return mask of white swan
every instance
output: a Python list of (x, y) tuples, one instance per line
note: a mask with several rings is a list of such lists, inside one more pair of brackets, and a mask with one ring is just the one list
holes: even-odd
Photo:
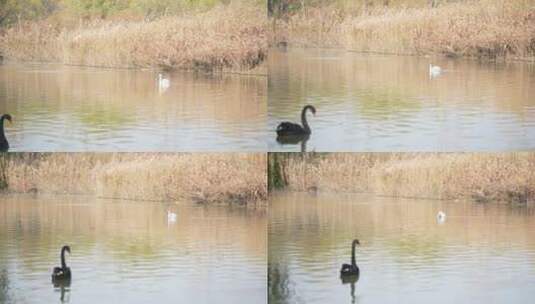
[(170, 80), (166, 78), (165, 79), (161, 73), (160, 72), (158, 82), (158, 86), (160, 91), (164, 91), (168, 89), (170, 86)]
[(441, 74), (442, 70), (442, 68), (438, 66), (435, 66), (431, 64), (429, 64), (429, 74), (430, 78), (436, 77), (437, 76)]
[(176, 220), (177, 215), (169, 210), (167, 212), (167, 216), (168, 222), (175, 222)]
[(439, 223), (443, 223), (445, 221), (446, 217), (446, 216), (445, 212), (441, 211), (440, 210), (437, 214), (436, 218)]

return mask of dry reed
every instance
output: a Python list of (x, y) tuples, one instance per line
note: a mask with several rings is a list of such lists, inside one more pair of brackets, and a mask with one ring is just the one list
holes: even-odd
[(106, 67), (156, 67), (172, 69), (221, 70), (246, 70), (254, 68), (263, 62), (267, 53), (266, 12), (253, 5), (238, 4), (225, 6), (221, 5), (205, 12), (181, 16), (166, 17), (153, 21), (118, 21), (92, 20), (75, 27), (66, 27), (60, 22), (54, 22), (52, 17), (44, 20), (21, 23), (6, 30), (0, 36), (0, 53), (8, 59), (18, 61), (58, 62), (67, 64)]
[(173, 154), (155, 153), (132, 154), (64, 153), (18, 153), (1, 155), (2, 161), (6, 163), (8, 191), (25, 193), (29, 192), (48, 193), (85, 194), (96, 195), (97, 197), (139, 200), (171, 201), (190, 200), (200, 203), (219, 203), (264, 204), (267, 196), (266, 165), (266, 154), (214, 153), (177, 153)]
[(435, 8), (430, 7), (400, 6), (375, 6), (369, 9), (354, 12), (332, 5), (328, 6), (310, 7), (285, 19), (275, 20), (273, 44), (287, 43), (294, 46), (337, 47), (358, 51), (412, 55), (435, 54), (443, 54), (449, 56), (469, 56), (493, 58), (502, 57), (532, 59), (535, 55), (535, 8), (532, 1), (479, 0), (475, 1), (445, 4)]
[(371, 193), (390, 196), (420, 198), (447, 199), (473, 199), (479, 201), (498, 201), (522, 203), (535, 202), (535, 153), (334, 153), (328, 154), (287, 155), (283, 161), (283, 174), (288, 184), (288, 189), (296, 191), (327, 191)]

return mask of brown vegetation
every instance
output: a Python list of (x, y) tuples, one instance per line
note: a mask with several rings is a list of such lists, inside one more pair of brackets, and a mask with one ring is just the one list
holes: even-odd
[(289, 190), (300, 191), (355, 192), (401, 197), (445, 199), (472, 199), (483, 202), (490, 201), (500, 201), (516, 203), (535, 202), (535, 153), (335, 153), (311, 154), (282, 154), (278, 156), (278, 161), (282, 167), (281, 172)]
[[(274, 36), (271, 44), (288, 44), (294, 46), (337, 47), (358, 51), (413, 55), (434, 54), (442, 54), (448, 56), (468, 56), (492, 58), (504, 57), (529, 59), (535, 58), (535, 2), (530, 0), (520, 1), (478, 0), (449, 3), (445, 3), (439, 6), (414, 4), (415, 1), (390, 1), (398, 4), (363, 6), (352, 9), (338, 3), (306, 7), (284, 18), (274, 19)], [(406, 6), (402, 2), (409, 2)]]
[(44, 193), (89, 194), (104, 198), (164, 201), (191, 200), (201, 203), (219, 203), (264, 204), (267, 197), (266, 173), (266, 159), (265, 154), (213, 153), (176, 153), (172, 154), (156, 153), (128, 153), (108, 153), (104, 154), (94, 153), (17, 153), (0, 155), (7, 178), (8, 191), (26, 193)]
[(22, 61), (57, 62), (67, 64), (91, 66), (133, 68), (137, 67), (148, 68), (211, 70), (249, 70), (261, 64), (267, 55), (266, 12), (255, 5), (249, 5), (241, 2), (235, 5), (219, 5), (208, 11), (177, 16), (168, 16), (153, 20), (138, 20), (134, 21), (110, 19), (101, 19), (81, 20), (76, 26), (56, 20), (52, 16), (43, 20), (20, 22), (0, 33), (0, 52), (6, 59)]

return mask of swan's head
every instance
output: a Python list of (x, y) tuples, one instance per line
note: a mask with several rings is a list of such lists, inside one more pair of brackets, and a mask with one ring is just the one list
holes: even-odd
[(306, 105), (304, 108), (305, 112), (306, 110), (310, 110), (314, 116), (316, 114), (316, 110), (314, 106), (310, 105)]
[(7, 120), (11, 123), (12, 123), (12, 118), (10, 114), (4, 114), (2, 117), (2, 119), (6, 119)]
[(352, 243), (352, 246), (359, 245), (360, 245), (360, 243), (358, 239), (354, 239)]
[(62, 251), (66, 251), (70, 254), (71, 253), (70, 246), (66, 245), (64, 247), (63, 245)]

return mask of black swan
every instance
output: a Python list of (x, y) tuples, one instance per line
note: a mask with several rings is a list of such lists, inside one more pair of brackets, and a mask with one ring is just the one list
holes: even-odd
[(351, 264), (343, 264), (341, 268), (340, 273), (341, 277), (354, 276), (359, 276), (359, 269), (356, 263), (355, 254), (355, 248), (357, 244), (360, 245), (358, 239), (354, 239), (352, 243), (352, 245)]
[(66, 250), (69, 254), (71, 253), (70, 248), (68, 245), (66, 245), (62, 247), (61, 252), (61, 267), (55, 267), (53, 270), (52, 277), (52, 281), (55, 282), (62, 281), (66, 281), (71, 279), (71, 271), (69, 267), (67, 267), (65, 260), (65, 252)]
[(7, 152), (9, 149), (9, 144), (5, 136), (4, 129), (4, 120), (8, 120), (11, 124), (12, 120), (12, 119), (11, 115), (7, 114), (4, 114), (0, 119), (0, 152)]
[(293, 136), (306, 136), (312, 134), (306, 118), (306, 113), (309, 109), (315, 116), (316, 110), (312, 105), (306, 105), (302, 110), (301, 114), (302, 126), (291, 122), (283, 122), (279, 124), (276, 130), (278, 137)]

